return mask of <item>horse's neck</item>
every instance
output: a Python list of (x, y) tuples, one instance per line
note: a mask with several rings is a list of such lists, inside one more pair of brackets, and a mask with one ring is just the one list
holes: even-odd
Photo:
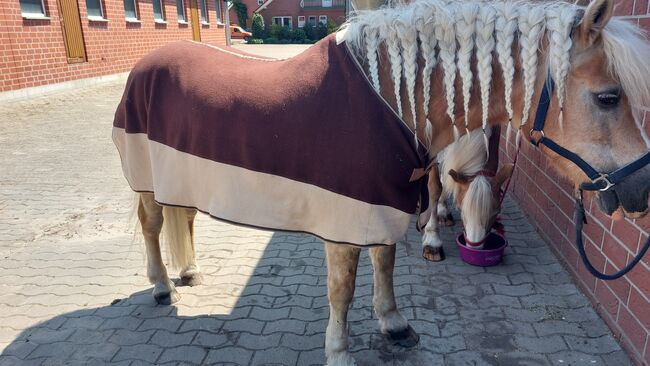
[[(454, 141), (452, 123), (446, 113), (447, 104), (445, 97), (446, 90), (443, 80), (443, 71), (439, 64), (430, 75), (431, 82), (430, 97), (428, 116), (424, 116), (422, 71), (424, 67), (424, 60), (419, 56), (418, 61), (418, 74), (416, 80), (416, 121), (413, 120), (410, 104), (404, 79), (400, 88), (400, 98), (402, 106), (402, 118), (412, 130), (416, 130), (421, 141), (428, 141), (425, 137), (425, 130), (426, 120), (429, 119), (432, 125), (432, 132), (430, 150), (433, 155), (439, 152)], [(488, 119), (490, 125), (508, 125), (508, 116), (505, 106), (505, 86), (501, 68), (498, 60), (495, 56), (492, 61), (493, 76), (492, 77)], [(512, 100), (514, 114), (512, 124), (512, 129), (518, 129), (521, 123), (524, 100), (524, 84), (518, 46), (514, 45), (513, 50), (515, 65), (514, 82), (512, 86)], [(391, 74), (390, 59), (383, 44), (379, 51), (379, 70), (380, 92), (382, 96), (393, 109), (398, 111), (397, 100)], [(468, 126), (469, 131), (482, 127), (482, 118), (479, 82), (476, 72), (475, 59), (472, 63), (472, 71), (474, 75), (470, 103)], [(463, 108), (462, 81), (458, 73), (455, 82), (455, 124), (462, 134), (465, 133), (465, 116)], [(546, 77), (548, 67), (545, 55), (540, 51), (537, 72), (535, 92), (533, 99), (532, 111), (536, 111), (538, 98)], [(535, 113), (532, 113), (524, 124), (531, 128)], [(543, 44), (540, 49), (547, 49)]]

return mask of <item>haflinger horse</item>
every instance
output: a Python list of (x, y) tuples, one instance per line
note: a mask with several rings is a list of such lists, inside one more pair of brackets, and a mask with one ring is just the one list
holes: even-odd
[(325, 240), (330, 316), (325, 339), (325, 351), (329, 365), (354, 365), (354, 360), (348, 350), (347, 314), (354, 292), (360, 249), (368, 245), (374, 269), (374, 306), (381, 330), (401, 345), (413, 346), (419, 338), (396, 306), (393, 288), (395, 242), (403, 238), (419, 203), (424, 208), (426, 201), (421, 195), (428, 160), (469, 130), (487, 130), (488, 122), (511, 126), (520, 138), (523, 130), (550, 158), (549, 167), (569, 177), (580, 190), (597, 191), (597, 201), (604, 214), (639, 218), (648, 213), (650, 142), (641, 128), (640, 112), (650, 99), (650, 44), (637, 26), (613, 17), (613, 0), (595, 0), (586, 8), (563, 2), (527, 2), (422, 0), (355, 14), (337, 35), (328, 37), (297, 57), (283, 61), (260, 59), (231, 50), (190, 42), (173, 43), (143, 58), (132, 70), (114, 121), (113, 137), (121, 156), (123, 170), (132, 189), (140, 193), (138, 211), (146, 244), (148, 276), (154, 286), (153, 296), (164, 305), (179, 299), (161, 258), (159, 234), (163, 227), (167, 230), (172, 261), (185, 283), (196, 284), (201, 280), (193, 248), (192, 222), (197, 209), (221, 220), (257, 227), (313, 233)]
[(423, 257), (430, 261), (443, 261), (445, 257), (438, 225), (450, 226), (454, 224), (453, 219), (446, 205), (447, 200), (451, 198), (461, 213), (466, 243), (477, 249), (483, 248), (488, 233), (497, 225), (496, 219), (501, 208), (504, 192), (501, 187), (511, 177), (514, 167), (512, 163), (504, 164), (499, 170), (499, 151), (500, 125), (488, 129), (489, 139), (487, 150), (484, 141), (483, 131), (475, 130), (461, 137), (438, 154), (428, 179), (429, 211), (437, 210), (437, 214), (421, 215), (420, 220), (428, 219), (424, 227), (422, 242), (423, 246)]

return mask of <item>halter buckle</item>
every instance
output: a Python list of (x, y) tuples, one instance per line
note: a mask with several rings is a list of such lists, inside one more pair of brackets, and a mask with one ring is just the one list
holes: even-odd
[[(537, 130), (533, 128), (529, 131), (530, 141), (536, 146), (538, 146), (540, 142), (544, 137), (545, 139), (545, 134), (543, 130)], [(535, 139), (534, 133), (538, 133), (540, 134), (540, 138), (539, 139)]]
[(608, 174), (602, 173), (600, 173), (600, 176), (595, 179), (592, 180), (592, 184), (596, 184), (602, 181), (607, 185), (603, 188), (599, 189), (599, 191), (603, 192), (608, 190), (616, 184), (610, 182)]

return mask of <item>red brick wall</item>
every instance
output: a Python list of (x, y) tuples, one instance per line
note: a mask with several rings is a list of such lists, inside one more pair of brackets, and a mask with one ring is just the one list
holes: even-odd
[[(512, 193), (538, 230), (594, 305), (625, 349), (636, 364), (650, 364), (650, 271), (650, 255), (646, 257), (636, 268), (622, 279), (606, 282), (595, 279), (584, 267), (575, 248), (574, 239), (572, 185), (548, 168), (548, 159), (530, 144), (523, 141), (512, 189)], [(640, 220), (626, 220), (614, 222), (599, 211), (595, 203), (588, 199), (585, 204), (588, 211), (588, 223), (583, 230), (588, 255), (597, 269), (611, 273), (628, 263), (648, 237), (650, 229), (650, 216)], [(650, 30), (650, 13), (647, 0), (620, 0), (615, 14), (629, 18)], [(650, 135), (650, 113), (646, 113), (644, 128)], [(511, 140), (509, 144), (510, 155), (515, 151)], [(511, 161), (513, 155), (502, 158)]]
[(318, 22), (318, 16), (325, 15), (330, 19), (340, 25), (345, 21), (345, 8), (340, 8), (304, 9), (300, 7), (300, 0), (275, 0), (260, 12), (264, 18), (265, 24), (272, 24), (272, 17), (279, 16), (291, 16), (293, 27), (297, 29), (298, 23), (298, 16), (305, 16), (305, 20), (307, 21), (309, 16), (316, 16)]
[[(143, 23), (126, 23), (124, 13), (123, 0), (103, 0), (104, 13), (108, 23), (87, 20), (86, 0), (78, 0), (81, 21), (87, 56), (87, 62), (68, 65), (66, 56), (58, 9), (56, 0), (44, 0), (47, 14), (51, 20), (27, 20), (22, 18), (18, 0), (0, 0), (0, 92), (83, 78), (128, 71), (138, 59), (153, 49), (172, 41), (182, 39), (192, 39), (191, 25), (178, 24), (175, 0), (164, 0), (165, 16), (167, 24), (154, 24), (152, 0), (137, 0), (139, 16)], [(201, 41), (221, 45), (225, 44), (225, 26), (216, 24), (216, 0), (207, 0), (209, 9), (208, 24), (201, 27)], [(188, 22), (190, 17), (189, 0), (184, 0)]]

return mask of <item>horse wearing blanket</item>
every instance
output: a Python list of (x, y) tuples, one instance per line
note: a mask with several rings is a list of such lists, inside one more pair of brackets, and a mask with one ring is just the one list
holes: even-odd
[(369, 250), (375, 271), (374, 307), (382, 330), (404, 346), (413, 346), (419, 338), (396, 307), (392, 283), (396, 241), (401, 238), (421, 198), (423, 171), (429, 160), (465, 132), (487, 128), (488, 121), (526, 132), (551, 158), (550, 166), (569, 177), (580, 189), (597, 190), (600, 209), (613, 216), (641, 217), (648, 212), (650, 141), (641, 129), (639, 112), (650, 100), (650, 45), (636, 26), (612, 17), (613, 0), (596, 0), (586, 9), (562, 2), (548, 3), (421, 0), (408, 5), (398, 5), (357, 14), (335, 38), (327, 38), (299, 57), (284, 61), (261, 61), (226, 50), (188, 42), (166, 47), (141, 60), (132, 72), (116, 115), (113, 137), (121, 156), (124, 172), (132, 188), (140, 193), (138, 211), (147, 250), (148, 272), (157, 302), (170, 303), (179, 299), (160, 256), (159, 236), (162, 226), (170, 231), (170, 251), (184, 281), (193, 285), (201, 280), (192, 245), (192, 220), (197, 209), (220, 219), (258, 227), (311, 232), (326, 241), (330, 314), (324, 345), (329, 364), (354, 365), (348, 348), (346, 316), (352, 298), (360, 248), (374, 244)]

